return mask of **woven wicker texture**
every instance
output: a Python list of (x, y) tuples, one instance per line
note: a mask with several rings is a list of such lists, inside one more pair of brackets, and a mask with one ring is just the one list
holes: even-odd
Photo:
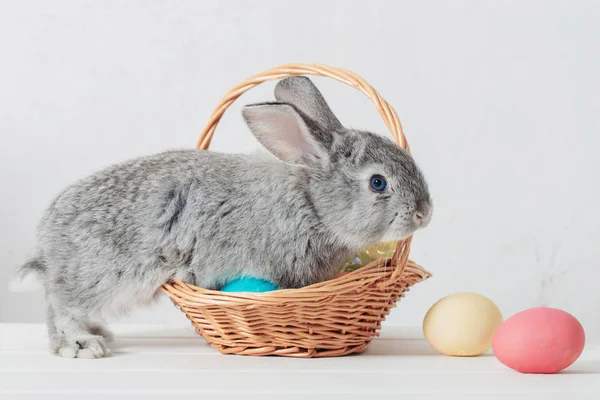
[[(410, 286), (430, 277), (429, 273), (408, 259), (411, 239), (399, 242), (392, 259), (375, 261), (361, 268), (334, 279), (298, 289), (281, 290), (263, 293), (228, 293), (203, 289), (180, 281), (166, 283), (162, 289), (187, 316), (198, 332), (215, 348), (225, 354), (252, 355), (258, 356), (271, 355), (306, 358), (313, 357), (340, 356), (364, 351), (374, 336), (378, 335), (382, 322)], [(208, 149), (218, 123), (229, 106), (246, 91), (264, 82), (299, 75), (314, 75), (332, 78), (351, 86), (363, 92), (375, 105), (398, 145), (409, 150), (400, 122), (394, 109), (381, 97), (377, 91), (357, 75), (346, 70), (319, 65), (288, 64), (270, 69), (262, 73), (252, 76), (230, 90), (216, 107), (198, 141), (197, 147), (204, 150)]]

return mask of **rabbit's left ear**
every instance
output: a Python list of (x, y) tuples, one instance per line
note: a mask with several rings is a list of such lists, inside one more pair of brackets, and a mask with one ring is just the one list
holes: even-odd
[(329, 159), (327, 150), (331, 144), (331, 135), (309, 127), (310, 121), (305, 120), (293, 106), (283, 103), (261, 103), (243, 107), (242, 115), (245, 121), (255, 136), (265, 148), (282, 161), (294, 164), (307, 164), (316, 161), (322, 163)]

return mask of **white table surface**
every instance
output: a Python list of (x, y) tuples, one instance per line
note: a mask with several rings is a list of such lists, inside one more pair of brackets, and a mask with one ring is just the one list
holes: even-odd
[(117, 338), (112, 344), (113, 356), (98, 360), (63, 359), (47, 353), (45, 326), (36, 324), (0, 324), (0, 399), (95, 399), (118, 398), (159, 399), (173, 398), (198, 399), (246, 399), (250, 398), (291, 400), (312, 398), (339, 399), (391, 398), (390, 394), (402, 394), (411, 399), (565, 399), (600, 399), (600, 347), (588, 346), (579, 360), (564, 372), (553, 375), (525, 375), (507, 369), (490, 354), (473, 358), (456, 358), (439, 355), (428, 346), (418, 329), (384, 326), (382, 336), (374, 340), (367, 352), (354, 356), (309, 360), (272, 357), (224, 356), (208, 346), (192, 329), (180, 326), (112, 325)]

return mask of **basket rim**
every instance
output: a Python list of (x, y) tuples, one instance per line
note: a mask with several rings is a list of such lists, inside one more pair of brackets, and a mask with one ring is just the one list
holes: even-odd
[[(318, 296), (330, 296), (355, 290), (357, 287), (356, 282), (363, 275), (376, 268), (378, 276), (361, 280), (361, 286), (367, 287), (368, 283), (381, 279), (381, 275), (392, 273), (399, 268), (392, 263), (392, 258), (374, 261), (364, 266), (328, 280), (300, 288), (288, 289), (281, 289), (262, 293), (246, 292), (223, 292), (218, 290), (206, 289), (178, 280), (172, 280), (162, 285), (161, 291), (173, 299), (177, 298), (177, 302), (198, 305), (192, 299), (207, 305), (221, 305), (234, 302), (241, 303), (250, 303), (257, 305), (262, 303), (270, 304), (274, 301), (291, 301)], [(394, 283), (389, 280), (378, 285), (383, 289), (402, 279), (406, 274), (414, 274), (420, 277), (419, 282), (429, 279), (432, 274), (412, 260), (408, 260), (402, 274), (398, 274)], [(333, 287), (337, 288), (336, 293), (332, 293)]]

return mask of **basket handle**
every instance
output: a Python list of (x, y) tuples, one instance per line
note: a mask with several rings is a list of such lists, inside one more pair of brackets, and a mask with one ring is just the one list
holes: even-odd
[(363, 79), (357, 75), (347, 70), (316, 64), (287, 64), (272, 68), (250, 77), (234, 87), (224, 96), (209, 118), (207, 125), (202, 132), (197, 143), (197, 148), (206, 150), (209, 146), (218, 123), (230, 105), (245, 92), (266, 81), (277, 80), (292, 76), (305, 75), (312, 75), (332, 78), (353, 87), (366, 95), (374, 104), (398, 145), (406, 150), (410, 151), (399, 119), (395, 111), (389, 103), (383, 99), (379, 93)]
[[(209, 119), (197, 142), (197, 148), (204, 150), (208, 149), (219, 121), (232, 103), (245, 92), (266, 81), (277, 80), (292, 76), (309, 75), (328, 77), (351, 86), (365, 94), (375, 105), (380, 115), (390, 131), (398, 146), (410, 152), (409, 146), (404, 135), (400, 121), (393, 107), (371, 86), (362, 78), (348, 70), (316, 64), (286, 64), (272, 68), (248, 78), (228, 91), (214, 110)], [(408, 259), (408, 252), (410, 247), (411, 237), (406, 240), (400, 241), (392, 258), (392, 263), (398, 265), (391, 277), (394, 281), (402, 273)]]

